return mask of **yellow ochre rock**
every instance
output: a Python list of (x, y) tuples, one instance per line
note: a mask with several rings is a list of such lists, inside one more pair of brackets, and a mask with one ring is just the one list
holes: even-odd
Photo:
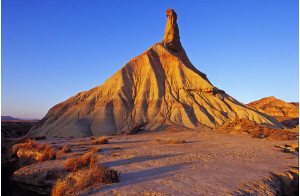
[(156, 44), (151, 47), (142, 54), (132, 59), (117, 72), (102, 84), (90, 90), (79, 93), (63, 102), (58, 104), (51, 108), (43, 119), (33, 126), (27, 135), (41, 135), (67, 137), (81, 137), (94, 135), (97, 136), (107, 135), (129, 130), (134, 124), (145, 123), (143, 129), (152, 131), (156, 130), (160, 130), (172, 125), (190, 128), (194, 128), (200, 125), (205, 125), (209, 127), (217, 127), (229, 121), (239, 118), (243, 118), (251, 120), (257, 123), (277, 127), (283, 127), (276, 119), (272, 117), (249, 108), (228, 95), (223, 91), (213, 86), (207, 78), (206, 75), (195, 68), (188, 58), (180, 42), (179, 31), (177, 23), (177, 15), (173, 9), (167, 9), (167, 24), (163, 41)]

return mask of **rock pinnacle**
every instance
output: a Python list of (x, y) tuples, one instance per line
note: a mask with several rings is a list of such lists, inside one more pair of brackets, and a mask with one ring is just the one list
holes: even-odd
[(179, 30), (177, 23), (177, 16), (176, 12), (172, 9), (167, 9), (166, 13), (167, 17), (167, 22), (164, 37), (162, 42), (164, 46), (174, 51), (178, 51), (181, 47), (182, 48), (180, 41)]

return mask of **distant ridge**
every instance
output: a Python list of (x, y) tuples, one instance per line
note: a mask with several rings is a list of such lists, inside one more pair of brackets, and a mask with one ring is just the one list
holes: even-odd
[(177, 15), (174, 10), (168, 9), (166, 14), (167, 16), (167, 22), (164, 36), (162, 42), (157, 43), (140, 55), (132, 59), (117, 72), (102, 84), (90, 90), (79, 93), (63, 102), (56, 105), (50, 109), (45, 117), (31, 128), (28, 135), (41, 135), (65, 137), (81, 137), (94, 135), (97, 136), (119, 133), (131, 129), (138, 124), (143, 124), (143, 129), (153, 131), (162, 130), (169, 126), (174, 125), (189, 128), (194, 128), (200, 125), (204, 125), (210, 127), (217, 127), (227, 122), (238, 118), (251, 120), (257, 123), (279, 128), (283, 126), (275, 118), (268, 115), (249, 108), (236, 100), (221, 90), (213, 86), (205, 74), (195, 68), (187, 56), (180, 42), (179, 29), (177, 23)]
[(21, 120), (21, 119), (10, 116), (1, 116), (1, 120)]
[(42, 119), (32, 118), (17, 118), (10, 116), (1, 116), (1, 120), (13, 120), (18, 121), (16, 120), (23, 121), (38, 121)]

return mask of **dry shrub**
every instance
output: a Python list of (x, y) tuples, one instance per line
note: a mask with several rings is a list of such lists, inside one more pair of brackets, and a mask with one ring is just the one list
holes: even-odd
[(15, 140), (14, 144), (23, 143), (27, 142), (29, 140), (41, 140), (46, 139), (46, 136), (33, 136), (31, 137), (23, 136), (21, 137), (16, 140)]
[(186, 143), (186, 141), (184, 140), (185, 139), (181, 140), (167, 139), (166, 142), (172, 144), (179, 144)]
[(67, 159), (64, 164), (64, 169), (68, 171), (74, 172), (85, 167), (91, 167), (95, 165), (97, 161), (95, 156), (92, 151), (81, 156), (73, 157)]
[(42, 155), (38, 160), (38, 162), (44, 162), (42, 161), (52, 160), (56, 159), (56, 152), (53, 148), (53, 147), (46, 145), (46, 146), (42, 152), (41, 151)]
[(71, 152), (71, 148), (70, 150), (67, 146), (63, 146), (60, 150), (60, 152), (58, 153), (63, 154)]
[(154, 141), (156, 142), (160, 142), (161, 140), (157, 138), (156, 137)]
[(91, 140), (95, 140), (97, 138), (95, 136), (91, 136), (90, 139)]
[(96, 153), (102, 150), (101, 149), (101, 148), (93, 146), (92, 148), (91, 146), (89, 150), (92, 152)]
[(63, 179), (59, 179), (53, 187), (52, 190), (52, 196), (57, 196), (74, 195), (78, 194), (82, 192), (85, 192), (100, 186), (103, 184), (116, 183), (120, 181), (120, 172), (117, 171), (104, 166), (93, 166), (93, 167), (80, 170), (76, 172), (71, 173)]
[(121, 147), (119, 146), (117, 146), (112, 149), (121, 149)]
[(47, 144), (43, 143), (39, 145), (38, 144), (37, 149), (38, 151), (42, 151), (45, 150), (46, 146), (47, 148)]
[(92, 145), (104, 144), (108, 144), (108, 138), (104, 136), (102, 137), (101, 137), (97, 139), (91, 141)]
[[(29, 157), (27, 158), (31, 158), (30, 154), (38, 152), (42, 155), (35, 158), (38, 162), (40, 162), (56, 159), (56, 152), (53, 148), (52, 146), (48, 146), (48, 145), (44, 143), (39, 145), (38, 146), (34, 140), (25, 140), (27, 141), (23, 143), (15, 144), (12, 148), (12, 154), (15, 156), (20, 149), (27, 151), (26, 150), (33, 152), (31, 153), (26, 153), (24, 154), (28, 154)], [(24, 159), (27, 157), (23, 157)]]
[(12, 154), (16, 154), (19, 149), (23, 149), (32, 150), (37, 148), (37, 145), (35, 141), (34, 140), (30, 140), (28, 139), (23, 142), (25, 143), (19, 143), (12, 146)]
[(221, 127), (230, 133), (233, 129), (237, 129), (247, 133), (254, 138), (265, 138), (273, 140), (293, 140), (297, 139), (298, 133), (286, 130), (272, 128), (264, 125), (260, 125), (252, 121), (245, 119), (237, 119), (233, 121), (225, 124)]

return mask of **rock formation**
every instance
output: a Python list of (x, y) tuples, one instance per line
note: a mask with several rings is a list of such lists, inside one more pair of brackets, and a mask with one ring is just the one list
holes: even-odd
[(278, 99), (273, 96), (264, 98), (261, 99), (247, 104), (247, 106), (254, 109), (267, 114), (273, 116), (280, 122), (287, 127), (292, 128), (298, 127), (299, 123), (299, 102), (294, 102), (288, 103), (282, 100)]
[(264, 98), (261, 99), (247, 104), (248, 107), (255, 109), (273, 116), (280, 117), (284, 117), (299, 118), (299, 103), (288, 103), (282, 100), (278, 99), (273, 96)]
[(272, 117), (254, 110), (247, 107), (228, 95), (223, 91), (213, 86), (207, 78), (205, 74), (196, 69), (189, 60), (180, 42), (179, 31), (177, 23), (177, 15), (173, 9), (167, 9), (167, 22), (165, 34), (162, 42), (157, 43), (140, 55), (131, 60), (117, 72), (101, 85), (87, 91), (79, 93), (63, 102), (56, 105), (50, 109), (46, 116), (31, 129), (28, 135), (42, 135), (67, 137), (71, 136), (75, 137), (79, 137), (95, 135), (98, 136), (117, 133), (131, 129), (131, 127), (137, 124), (144, 123), (143, 129), (148, 130), (159, 130), (174, 125), (190, 128), (194, 128), (200, 125), (205, 125), (211, 127), (217, 127), (228, 121), (238, 118), (245, 118), (254, 121), (258, 123), (276, 127), (283, 127), (276, 119)]

